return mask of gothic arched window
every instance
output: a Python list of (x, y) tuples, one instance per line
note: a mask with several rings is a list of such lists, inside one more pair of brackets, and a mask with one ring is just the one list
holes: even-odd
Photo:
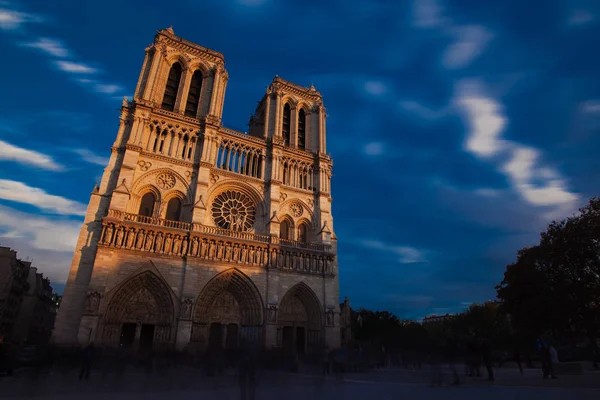
[(280, 238), (283, 239), (290, 240), (290, 226), (288, 221), (286, 220), (285, 220), (280, 223)]
[(153, 215), (154, 207), (156, 202), (156, 198), (154, 194), (150, 192), (149, 192), (145, 194), (144, 194), (141, 200), (138, 214), (142, 216), (152, 217)]
[(298, 235), (297, 240), (301, 242), (307, 242), (307, 229), (305, 224), (300, 224), (298, 228)]
[(178, 90), (182, 72), (181, 66), (179, 62), (175, 62), (171, 67), (166, 85), (162, 103), (161, 107), (168, 111), (174, 111), (175, 104), (177, 97)]
[(178, 221), (180, 220), (181, 208), (181, 201), (180, 199), (175, 197), (175, 198), (170, 199), (168, 203), (167, 208), (165, 219), (174, 221)]
[(283, 113), (282, 130), (282, 134), (284, 141), (285, 145), (289, 145), (290, 141), (290, 129), (291, 113), (291, 109), (289, 104), (285, 104)]
[(298, 148), (305, 150), (306, 142), (306, 114), (304, 110), (305, 109), (300, 109), (298, 116)]
[(203, 76), (201, 70), (196, 70), (193, 75), (191, 80), (190, 87), (187, 99), (185, 112), (185, 116), (196, 117), (200, 100), (201, 89)]

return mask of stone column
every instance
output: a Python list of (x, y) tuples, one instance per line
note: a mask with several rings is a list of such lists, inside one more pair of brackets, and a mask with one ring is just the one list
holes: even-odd
[(281, 107), (281, 97), (280, 93), (275, 93), (276, 99), (275, 105), (276, 109), (275, 112), (275, 131), (273, 136), (278, 138), (282, 137), (281, 126), (282, 128), (281, 119), (282, 112)]
[(143, 90), (141, 90), (142, 86), (147, 82), (147, 78), (149, 74), (147, 70), (148, 66), (148, 62), (150, 59), (150, 54), (152, 47), (148, 47), (145, 52), (144, 60), (139, 78), (136, 86), (135, 93), (135, 98), (141, 98)]
[(174, 112), (184, 113), (186, 105), (189, 92), (189, 89), (191, 82), (192, 75), (188, 67), (184, 67), (182, 71), (182, 76), (181, 78), (176, 101), (174, 108)]
[(211, 97), (211, 102), (209, 110), (209, 115), (216, 115), (216, 106), (218, 95), (218, 90), (220, 78), (221, 70), (221, 66), (217, 65), (213, 70), (213, 79)]
[(264, 131), (263, 135), (265, 139), (269, 137), (269, 133), (270, 121), (269, 122), (271, 103), (271, 96), (269, 93), (266, 98), (265, 107), (264, 127)]
[(154, 53), (152, 57), (152, 61), (150, 73), (147, 82), (145, 86), (143, 98), (147, 100), (154, 101), (154, 93), (156, 93), (155, 86), (157, 85), (158, 79), (160, 75), (160, 68), (163, 63), (163, 53), (164, 49), (154, 46)]

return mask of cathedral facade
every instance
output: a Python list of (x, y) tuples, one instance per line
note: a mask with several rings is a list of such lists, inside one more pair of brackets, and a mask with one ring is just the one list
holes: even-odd
[(142, 349), (173, 348), (182, 349), (205, 349), (211, 346), (231, 348), (248, 341), (270, 348), (278, 347), (304, 353), (324, 346), (337, 347), (340, 342), (337, 247), (331, 211), (330, 183), (332, 162), (326, 151), (326, 116), (321, 95), (313, 86), (305, 88), (275, 76), (251, 118), (247, 134), (224, 128), (221, 121), (227, 78), (223, 55), (176, 36), (171, 28), (158, 31), (146, 54), (133, 99), (123, 101), (118, 132), (100, 185), (94, 188), (79, 237), (53, 335), (56, 344), (84, 344), (93, 341), (98, 345)]

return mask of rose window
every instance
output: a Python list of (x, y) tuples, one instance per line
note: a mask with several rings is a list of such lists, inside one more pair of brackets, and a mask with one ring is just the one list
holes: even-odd
[(255, 214), (254, 202), (246, 195), (242, 193), (233, 191), (224, 191), (215, 198), (212, 205), (212, 215), (215, 223), (218, 227), (238, 231), (247, 231), (253, 228)]

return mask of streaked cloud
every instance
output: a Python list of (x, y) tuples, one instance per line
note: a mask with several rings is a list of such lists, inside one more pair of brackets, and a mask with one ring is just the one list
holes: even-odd
[(77, 74), (87, 74), (96, 73), (98, 70), (83, 63), (60, 60), (55, 62), (59, 69), (65, 72)]
[(589, 100), (584, 102), (579, 106), (581, 106), (581, 110), (585, 113), (600, 113), (600, 100)]
[(384, 150), (383, 145), (381, 142), (370, 142), (364, 146), (364, 151), (367, 155), (372, 156), (377, 156), (383, 154)]
[(11, 201), (34, 206), (45, 212), (63, 215), (71, 215), (84, 216), (87, 208), (85, 204), (70, 200), (60, 196), (50, 195), (42, 189), (31, 187), (24, 183), (12, 180), (0, 179), (0, 199)]
[(503, 105), (487, 93), (483, 84), (476, 80), (464, 80), (457, 84), (455, 90), (454, 104), (463, 115), (469, 127), (465, 142), (465, 150), (479, 158), (485, 159), (495, 164), (500, 172), (504, 173), (511, 184), (513, 189), (518, 192), (525, 201), (534, 206), (551, 206), (567, 209), (572, 208), (579, 199), (578, 195), (569, 191), (567, 181), (554, 169), (544, 164), (540, 151), (532, 147), (526, 146), (501, 138), (508, 123)]
[(416, 116), (422, 119), (430, 120), (434, 120), (442, 117), (448, 114), (448, 108), (446, 107), (436, 110), (428, 107), (416, 101), (412, 100), (402, 100), (398, 102), (398, 106), (403, 110)]
[(51, 56), (62, 58), (69, 56), (69, 51), (66, 47), (60, 40), (41, 37), (33, 41), (22, 44), (27, 47), (36, 49), (41, 51)]
[(95, 90), (99, 93), (109, 94), (113, 94), (122, 90), (122, 87), (118, 85), (114, 84), (96, 84), (95, 86)]
[(8, 8), (7, 5), (0, 4), (0, 29), (5, 30), (17, 30), (21, 28), (25, 25), (29, 23), (34, 23), (43, 21), (41, 17), (37, 15), (18, 11), (17, 10)]
[(593, 14), (589, 11), (584, 9), (578, 9), (573, 11), (568, 20), (568, 24), (571, 25), (583, 25), (591, 22), (595, 19), (594, 18)]
[(467, 26), (460, 26), (453, 29), (454, 42), (447, 47), (442, 56), (442, 64), (445, 68), (452, 69), (459, 69), (467, 66), (484, 51), (488, 43), (492, 39), (492, 35), (485, 27), (478, 25), (469, 25)]
[(507, 124), (507, 119), (504, 113), (503, 106), (490, 97), (483, 94), (480, 82), (471, 80), (463, 80), (456, 85), (454, 102), (461, 112), (466, 115), (466, 119), (469, 125), (469, 129), (464, 146), (467, 151), (474, 154), (479, 157), (489, 157), (494, 155), (506, 148), (506, 142), (500, 138), (503, 131)]
[[(56, 251), (71, 252), (74, 250), (81, 226), (81, 221), (74, 221), (69, 219), (55, 218), (26, 213), (17, 210), (13, 208), (0, 205), (0, 237), (4, 237), (14, 239), (19, 239), (19, 242), (27, 242), (29, 246), (35, 249)], [(19, 256), (25, 257), (26, 253)], [(65, 269), (68, 270), (68, 266), (64, 266)]]
[(73, 149), (72, 151), (77, 154), (85, 161), (89, 163), (99, 165), (104, 167), (109, 163), (109, 158), (107, 157), (98, 156), (89, 150), (85, 149)]
[(422, 251), (413, 247), (407, 246), (392, 245), (376, 240), (364, 240), (359, 243), (364, 247), (374, 249), (385, 252), (392, 253), (398, 257), (397, 262), (405, 264), (428, 262), (425, 258), (425, 253)]
[(10, 161), (51, 171), (60, 171), (64, 170), (64, 167), (55, 161), (52, 157), (33, 150), (30, 150), (16, 146), (2, 140), (0, 140), (0, 161)]
[(412, 10), (412, 19), (414, 25), (420, 28), (431, 28), (440, 26), (444, 22), (442, 14), (442, 8), (437, 0), (414, 0)]
[(365, 82), (364, 87), (365, 91), (371, 95), (376, 96), (380, 96), (385, 94), (388, 92), (388, 88), (383, 82), (374, 80), (369, 81)]

